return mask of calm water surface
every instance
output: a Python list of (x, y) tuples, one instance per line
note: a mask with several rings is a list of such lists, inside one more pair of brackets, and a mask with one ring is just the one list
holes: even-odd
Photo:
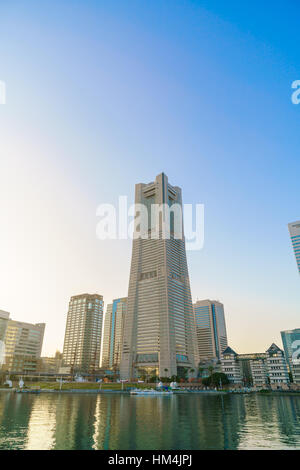
[(290, 396), (281, 397), (252, 395), (244, 396), (201, 396), (196, 394), (186, 395), (174, 395), (170, 397), (149, 397), (114, 394), (91, 395), (87, 394), (16, 394), (9, 392), (0, 392), (0, 449), (153, 449), (291, 449), (300, 448), (300, 397)]

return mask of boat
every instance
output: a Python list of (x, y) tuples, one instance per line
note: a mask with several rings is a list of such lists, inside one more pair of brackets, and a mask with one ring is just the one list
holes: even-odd
[(173, 394), (173, 391), (167, 390), (169, 391), (164, 390), (146, 389), (133, 389), (135, 390), (131, 390), (130, 393), (132, 395), (155, 396), (169, 396)]

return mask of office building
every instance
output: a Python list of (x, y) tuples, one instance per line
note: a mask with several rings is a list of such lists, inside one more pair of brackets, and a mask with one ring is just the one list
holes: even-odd
[(268, 380), (267, 361), (266, 354), (262, 353), (257, 353), (250, 361), (250, 370), (252, 381), (252, 385), (257, 387), (260, 388), (260, 387), (265, 388), (266, 385), (268, 385)]
[(260, 353), (238, 354), (229, 347), (222, 353), (221, 360), (222, 372), (226, 374), (231, 384), (238, 386), (252, 386), (258, 388), (265, 388), (270, 385), (274, 388), (279, 387), (285, 387), (289, 382), (288, 372), (283, 351), (282, 351), (273, 343), (270, 348), (264, 353)]
[(294, 384), (299, 385), (300, 385), (300, 363), (292, 363), (290, 371), (292, 375), (293, 381)]
[(293, 362), (296, 363), (300, 362), (300, 327), (299, 329), (287, 330), (281, 332), (281, 336), (284, 350), (286, 360), (290, 371), (291, 371)]
[(274, 342), (266, 352), (267, 360), (267, 370), (269, 381), (271, 385), (280, 385), (289, 383), (289, 378), (286, 360), (285, 359), (284, 353)]
[(41, 353), (44, 335), (45, 325), (44, 323), (32, 324), (30, 323), (20, 322), (10, 319), (10, 314), (7, 312), (0, 311), (0, 340), (4, 343), (5, 347), (4, 351), (5, 357), (2, 358), (2, 369), (8, 372), (22, 373), (26, 374), (32, 372), (36, 372), (38, 363)]
[(2, 366), (5, 362), (5, 339), (7, 327), (8, 322), (10, 314), (6, 311), (0, 310), (0, 371)]
[(5, 341), (5, 338), (7, 326), (9, 319), (10, 313), (2, 310), (0, 310), (0, 341)]
[(300, 273), (300, 221), (288, 224), (288, 226), (292, 243), (293, 248), (299, 273)]
[(238, 385), (242, 384), (241, 366), (239, 362), (237, 353), (232, 349), (228, 346), (221, 354), (221, 363), (222, 373), (226, 374), (231, 384)]
[(63, 362), (64, 366), (69, 366), (71, 371), (76, 372), (81, 372), (92, 373), (99, 368), (103, 314), (103, 296), (96, 294), (82, 294), (73, 296), (70, 299), (66, 325), (63, 352)]
[(184, 374), (186, 370), (195, 370), (198, 363), (198, 353), (194, 320), (183, 230), (182, 205), (181, 188), (169, 185), (167, 176), (163, 173), (156, 177), (156, 181), (148, 184), (137, 184), (135, 190), (136, 220), (143, 211), (144, 219), (140, 217), (141, 223), (136, 225), (133, 242), (127, 311), (125, 319), (122, 357), (120, 369), (121, 377), (125, 379), (145, 375), (171, 376)]
[(200, 360), (207, 360), (215, 358), (220, 359), (222, 353), (227, 347), (227, 337), (225, 321), (224, 308), (223, 304), (217, 301), (211, 300), (198, 300), (193, 306), (195, 319), (198, 350)]
[(105, 315), (104, 322), (102, 344), (101, 367), (112, 369), (119, 369), (121, 359), (122, 349), (124, 323), (127, 307), (127, 298), (120, 298), (118, 299), (114, 299), (112, 304), (108, 304)]

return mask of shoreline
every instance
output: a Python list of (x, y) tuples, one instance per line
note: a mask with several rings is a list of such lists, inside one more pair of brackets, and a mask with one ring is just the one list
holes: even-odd
[[(258, 391), (246, 392), (218, 391), (201, 391), (197, 390), (193, 391), (183, 390), (173, 391), (173, 395), (203, 395), (207, 396), (226, 395), (235, 395), (233, 396), (248, 395), (258, 394), (261, 396), (298, 396), (300, 399), (300, 392), (294, 391), (272, 391), (262, 392)], [(35, 394), (37, 395), (42, 393), (59, 394), (114, 394), (129, 395), (131, 391), (127, 390), (119, 390), (107, 389), (103, 390), (95, 389), (70, 389), (66, 390), (50, 389), (42, 389), (37, 391), (33, 390), (25, 390), (22, 392), (18, 392), (19, 393), (24, 393)], [(0, 388), (0, 393), (2, 392), (18, 393), (15, 388), (10, 389), (4, 388)]]

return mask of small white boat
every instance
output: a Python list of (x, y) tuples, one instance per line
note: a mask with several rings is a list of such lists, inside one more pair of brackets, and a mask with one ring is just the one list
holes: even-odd
[(150, 389), (133, 389), (135, 390), (131, 390), (130, 393), (132, 395), (139, 395), (148, 396), (152, 395), (156, 396), (160, 395), (164, 396), (168, 396), (173, 394), (173, 391), (160, 390)]

